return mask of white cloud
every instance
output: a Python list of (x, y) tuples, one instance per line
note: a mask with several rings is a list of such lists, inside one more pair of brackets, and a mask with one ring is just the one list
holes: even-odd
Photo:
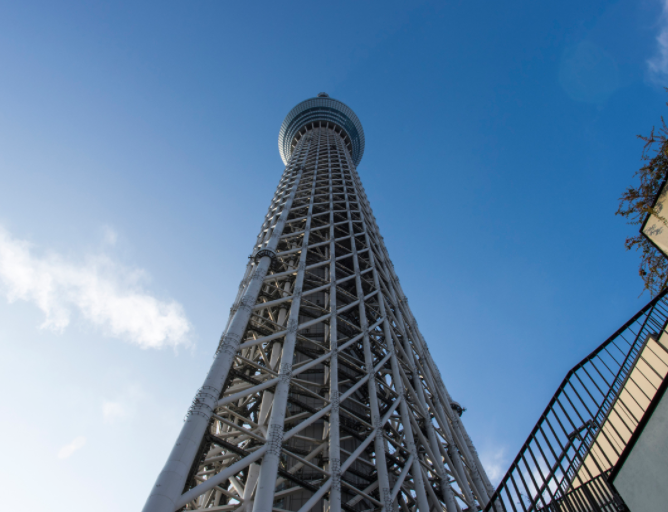
[(107, 401), (102, 404), (102, 411), (105, 422), (112, 422), (123, 417), (127, 416), (128, 412), (126, 408), (122, 403), (118, 402)]
[(659, 19), (659, 33), (656, 38), (657, 44), (656, 54), (647, 61), (650, 77), (654, 81), (667, 86), (668, 74), (668, 0), (663, 0), (663, 6), (662, 13)]
[(117, 389), (117, 393), (111, 400), (105, 397), (102, 401), (101, 408), (103, 419), (105, 423), (114, 423), (119, 420), (127, 420), (133, 418), (143, 402), (150, 398), (140, 384), (133, 382), (129, 382), (127, 377), (119, 376), (115, 379), (119, 382), (126, 382), (122, 389)]
[(108, 335), (125, 339), (144, 348), (160, 348), (166, 345), (174, 346), (187, 343), (191, 327), (181, 305), (174, 301), (161, 301), (142, 289), (141, 282), (146, 276), (143, 270), (126, 268), (103, 254), (89, 256), (81, 263), (74, 263), (53, 252), (39, 255), (27, 241), (16, 239), (0, 225), (0, 291), (4, 291), (8, 301), (24, 300), (33, 303), (45, 313), (45, 320), (41, 327), (61, 332), (69, 325), (73, 310), (77, 311), (87, 320), (104, 331)]
[(485, 469), (489, 478), (493, 485), (497, 485), (507, 470), (509, 465), (505, 455), (507, 450), (503, 447), (492, 449), (480, 452), (480, 460)]
[(83, 447), (86, 443), (86, 437), (80, 436), (73, 440), (73, 441), (66, 445), (61, 448), (58, 453), (58, 459), (65, 459), (69, 457), (76, 451)]

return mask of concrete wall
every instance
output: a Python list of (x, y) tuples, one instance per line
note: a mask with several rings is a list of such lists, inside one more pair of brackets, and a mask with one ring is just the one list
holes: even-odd
[(631, 512), (656, 512), (668, 510), (668, 393), (665, 393), (650, 418), (615, 478), (614, 485)]

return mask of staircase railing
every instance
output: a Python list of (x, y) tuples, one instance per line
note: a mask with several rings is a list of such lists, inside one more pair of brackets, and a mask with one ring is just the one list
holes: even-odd
[[(665, 331), (668, 320), (668, 298), (665, 291), (649, 303), (622, 327), (571, 370), (567, 374), (485, 508), (485, 512), (555, 510), (568, 494), (592, 481), (598, 486), (603, 482), (614, 492), (607, 483), (606, 475), (615, 465), (665, 374), (668, 366), (659, 368), (668, 358), (666, 354), (654, 354), (659, 346), (657, 342)], [(599, 505), (590, 510), (622, 510), (611, 508), (603, 508)]]

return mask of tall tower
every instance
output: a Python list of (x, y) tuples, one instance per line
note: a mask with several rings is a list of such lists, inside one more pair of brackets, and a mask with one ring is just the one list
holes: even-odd
[(145, 505), (144, 512), (171, 512), (186, 510), (257, 512), (367, 512), (414, 512), (478, 510), (494, 492), (460, 419), (461, 407), (448, 394), (402, 291), (356, 169), (364, 152), (364, 135), (360, 121), (348, 106), (322, 93), (297, 105), (285, 118), (279, 133), (279, 151), (286, 166), (261, 228), (210, 371), (194, 399), (176, 443)]

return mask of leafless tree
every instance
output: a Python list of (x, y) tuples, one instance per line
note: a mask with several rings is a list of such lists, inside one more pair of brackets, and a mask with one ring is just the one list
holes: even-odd
[[(662, 116), (661, 126), (658, 131), (653, 128), (648, 138), (641, 135), (637, 136), (645, 142), (642, 157), (644, 165), (633, 175), (639, 177), (640, 182), (639, 186), (629, 186), (620, 198), (620, 203), (616, 214), (627, 218), (629, 224), (636, 225), (642, 224), (648, 214), (655, 214), (668, 228), (668, 220), (661, 215), (660, 208), (654, 208), (654, 201), (668, 173), (668, 128)], [(625, 242), (627, 250), (634, 249), (641, 252), (641, 259), (639, 267), (639, 274), (644, 283), (644, 290), (648, 290), (652, 296), (656, 295), (668, 285), (668, 259), (649, 242), (642, 234), (638, 233), (634, 236), (628, 237)]]

